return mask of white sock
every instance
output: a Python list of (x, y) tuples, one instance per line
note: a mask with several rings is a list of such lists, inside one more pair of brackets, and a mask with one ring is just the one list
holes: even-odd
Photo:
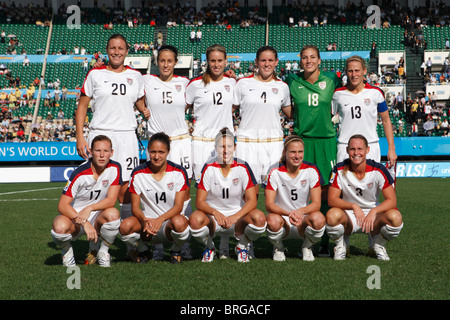
[(282, 240), (285, 236), (286, 235), (286, 231), (283, 226), (280, 230), (275, 232), (268, 229), (267, 227), (266, 232), (266, 233), (270, 243), (276, 248), (281, 249), (282, 249), (283, 245), (282, 244)]
[(205, 247), (209, 249), (213, 249), (215, 247), (211, 236), (210, 238), (209, 231), (210, 233), (208, 226), (205, 226), (201, 228), (196, 230), (195, 229), (191, 229), (191, 233), (192, 237), (196, 238), (198, 241), (205, 245)]
[(128, 235), (120, 235), (121, 238), (124, 243), (125, 243), (129, 246), (134, 248), (138, 247), (138, 243), (140, 239), (140, 234), (138, 233), (132, 233)]
[(120, 219), (106, 223), (104, 223), (100, 229), (101, 244), (100, 247), (99, 251), (101, 251), (107, 253), (109, 249), (109, 248), (113, 243), (119, 231), (120, 223)]
[(333, 227), (328, 225), (326, 225), (326, 231), (328, 235), (332, 240), (336, 242), (336, 245), (341, 244), (342, 244), (343, 240), (344, 230), (345, 232), (344, 226), (341, 224), (338, 225)]
[(257, 240), (266, 230), (266, 224), (262, 227), (258, 227), (253, 224), (249, 224), (245, 227), (244, 232), (244, 234), (240, 236), (235, 236), (238, 241), (239, 239), (239, 243), (240, 247), (246, 247), (248, 246), (250, 242)]
[(307, 226), (305, 230), (305, 237), (303, 245), (304, 247), (309, 248), (316, 243), (320, 241), (325, 231), (325, 226), (318, 230), (311, 228), (313, 227)]
[(403, 223), (398, 227), (393, 227), (387, 224), (382, 227), (379, 234), (374, 236), (375, 240), (376, 243), (385, 246), (386, 242), (394, 239), (399, 236), (400, 231), (403, 227)]
[(177, 252), (178, 252), (182, 249), (181, 248), (185, 243), (189, 237), (190, 233), (190, 230), (189, 225), (184, 231), (180, 232), (176, 232), (173, 230), (171, 230), (171, 235), (173, 239), (173, 242), (171, 250)]
[(51, 230), (51, 234), (54, 241), (58, 248), (62, 249), (63, 251), (67, 251), (71, 245), (72, 235), (70, 234), (63, 234), (57, 233), (53, 230)]

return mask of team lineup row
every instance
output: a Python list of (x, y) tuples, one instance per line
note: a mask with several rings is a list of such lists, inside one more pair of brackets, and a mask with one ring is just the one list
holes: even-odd
[[(217, 133), (224, 128), (233, 131), (232, 112), (239, 107), (241, 120), (236, 136), (235, 157), (246, 166), (252, 177), (256, 196), (259, 186), (266, 182), (270, 168), (279, 161), (286, 150), (280, 123), (280, 110), (294, 120), (294, 136), (300, 139), (304, 155), (302, 163), (311, 163), (325, 180), (322, 184), (318, 212), (322, 213), (322, 223), (330, 209), (328, 200), (329, 179), (336, 164), (348, 157), (347, 144), (353, 134), (362, 134), (367, 142), (367, 158), (379, 163), (381, 159), (376, 130), (377, 117), (381, 116), (388, 143), (388, 169), (395, 168), (396, 156), (391, 124), (383, 91), (364, 82), (366, 71), (364, 60), (357, 56), (349, 58), (346, 65), (348, 82), (344, 88), (335, 74), (320, 71), (320, 54), (316, 46), (308, 45), (300, 51), (302, 72), (298, 74), (290, 74), (285, 82), (279, 80), (274, 72), (278, 63), (277, 50), (268, 46), (261, 47), (256, 54), (255, 65), (259, 71), (254, 75), (235, 81), (232, 74), (225, 74), (227, 53), (222, 45), (213, 45), (206, 50), (207, 70), (203, 75), (191, 80), (174, 75), (178, 49), (171, 46), (162, 46), (158, 54), (159, 76), (143, 75), (123, 64), (129, 48), (123, 35), (115, 34), (107, 42), (108, 65), (91, 69), (84, 80), (76, 116), (77, 151), (85, 160), (93, 156), (92, 141), (99, 135), (108, 136), (114, 149), (112, 159), (120, 164), (122, 184), (118, 188), (117, 196), (121, 205), (120, 216), (122, 220), (104, 228), (87, 228), (104, 239), (101, 229), (121, 229), (121, 235), (129, 240), (129, 249), (138, 246), (137, 252), (146, 252), (145, 247), (136, 240), (139, 219), (157, 212), (163, 215), (172, 210), (162, 212), (158, 206), (151, 208), (149, 203), (142, 202), (144, 216), (139, 216), (140, 209), (133, 205), (134, 194), (142, 192), (143, 188), (133, 189), (131, 174), (139, 164), (138, 142), (134, 132), (136, 125), (134, 106), (138, 109), (148, 121), (148, 129), (151, 137), (164, 132), (170, 139), (170, 150), (167, 154), (167, 164), (185, 170), (188, 179), (194, 178), (197, 186), (202, 186), (205, 164), (219, 157), (217, 150)], [(263, 213), (255, 209), (255, 215), (236, 216), (237, 211), (231, 215), (234, 222), (242, 218), (248, 222), (243, 231), (235, 227), (235, 235), (241, 235), (243, 243), (239, 245), (239, 255), (246, 256), (248, 247), (245, 242), (265, 232), (275, 232), (280, 239), (285, 236), (280, 230), (287, 229), (287, 220), (274, 218), (270, 209), (266, 220)], [(197, 206), (199, 196), (197, 193), (196, 209), (184, 224), (190, 225), (189, 231), (177, 229), (167, 239), (183, 239), (199, 230), (202, 237), (206, 232), (207, 223), (214, 216), (218, 225), (209, 227), (210, 232), (227, 225), (220, 210), (209, 211), (211, 204), (204, 208)], [(66, 215), (60, 209), (61, 216), (66, 216), (70, 222), (53, 233), (73, 236), (80, 228), (87, 229), (80, 225), (89, 218), (88, 210), (79, 208)], [(185, 111), (192, 107), (194, 118), (194, 131), (191, 138), (185, 120)], [(83, 127), (89, 103), (93, 112), (87, 139), (83, 135)], [(224, 211), (231, 205), (231, 189), (223, 188), (222, 192)], [(328, 251), (328, 234), (334, 239), (333, 233), (321, 231), (321, 251)], [(338, 140), (331, 120), (332, 113), (339, 115), (340, 127)], [(397, 221), (383, 220), (388, 227), (400, 227)], [(274, 255), (283, 259), (282, 250), (275, 245)], [(168, 195), (154, 194), (157, 205)], [(147, 151), (147, 166), (152, 163), (150, 144)], [(230, 172), (243, 171), (240, 165), (231, 167)], [(286, 216), (286, 211), (278, 211), (278, 218)], [(278, 221), (280, 228), (271, 226), (271, 222)], [(250, 206), (247, 196), (242, 208)], [(69, 195), (65, 202), (76, 201)], [(205, 260), (214, 250), (207, 250)], [(305, 227), (301, 232), (314, 232)], [(209, 241), (205, 247), (215, 248)], [(146, 179), (141, 184), (151, 184)], [(249, 230), (250, 234), (246, 236), (244, 230)], [(208, 201), (209, 191), (204, 196)], [(180, 258), (174, 253), (174, 260)], [(228, 176), (222, 173), (223, 180)], [(136, 221), (126, 220), (135, 217)], [(297, 206), (295, 210), (304, 210)], [(158, 223), (153, 228), (162, 226)]]

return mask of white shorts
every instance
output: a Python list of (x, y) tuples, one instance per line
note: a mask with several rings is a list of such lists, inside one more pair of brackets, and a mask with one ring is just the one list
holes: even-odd
[[(380, 147), (378, 142), (372, 142), (374, 143), (369, 143), (370, 150), (366, 157), (367, 159), (371, 159), (377, 162), (381, 162), (381, 154)], [(337, 148), (337, 163), (341, 162), (348, 158), (348, 154), (346, 148), (347, 148), (347, 144), (342, 143), (338, 143)]]
[(301, 236), (299, 235), (298, 228), (289, 221), (289, 216), (283, 215), (282, 216), (282, 217), (285, 221), (285, 226), (282, 227), (285, 228), (285, 227), (289, 228), (289, 234), (285, 236), (282, 240), (293, 239), (301, 239)]
[(189, 180), (193, 174), (192, 151), (192, 143), (190, 137), (188, 137), (183, 139), (171, 141), (170, 147), (170, 151), (167, 159), (173, 162), (182, 166), (187, 172)]
[(201, 176), (201, 171), (206, 162), (207, 162), (211, 159), (216, 157), (215, 146), (215, 141), (203, 141), (192, 139), (192, 154), (193, 172), (193, 176), (197, 184), (200, 180)]
[(111, 140), (114, 153), (111, 159), (118, 162), (121, 164), (122, 172), (122, 179), (125, 183), (130, 180), (132, 170), (140, 164), (139, 151), (138, 140), (136, 135), (134, 131), (118, 132), (105, 131), (97, 130), (90, 130), (87, 141), (90, 147), (93, 139), (98, 135), (107, 135)]
[[(92, 211), (87, 219), (92, 226), (95, 226), (95, 222), (97, 218), (99, 215), (103, 210), (95, 210), (97, 211)], [(72, 241), (76, 241), (77, 240), (82, 236), (86, 234), (84, 229), (81, 225), (78, 233), (74, 236), (73, 235)], [(82, 210), (77, 210), (75, 211), (79, 212)]]
[(168, 222), (170, 220), (165, 220), (167, 221), (164, 221), (156, 235), (152, 236), (151, 240), (149, 242), (153, 244), (157, 244), (172, 243), (166, 236), (165, 230)]
[[(361, 228), (362, 227), (357, 225), (356, 217), (353, 210), (344, 210), (351, 222), (353, 227), (352, 228), (352, 233), (350, 234), (358, 233), (362, 232)], [(363, 209), (364, 215), (367, 216), (368, 212), (369, 214), (370, 209)]]
[(275, 164), (279, 162), (282, 154), (283, 146), (283, 141), (269, 142), (246, 142), (238, 140), (236, 147), (236, 157), (248, 163), (258, 184), (264, 183), (268, 174), (269, 169)]

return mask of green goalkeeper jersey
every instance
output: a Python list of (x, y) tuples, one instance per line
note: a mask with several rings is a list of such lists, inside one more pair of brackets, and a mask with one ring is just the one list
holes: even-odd
[(337, 135), (331, 120), (331, 102), (335, 89), (341, 85), (340, 80), (334, 72), (321, 71), (318, 80), (313, 84), (305, 80), (303, 72), (298, 74), (289, 74), (286, 79), (290, 92), (294, 109), (294, 134), (304, 137), (313, 138), (332, 138)]

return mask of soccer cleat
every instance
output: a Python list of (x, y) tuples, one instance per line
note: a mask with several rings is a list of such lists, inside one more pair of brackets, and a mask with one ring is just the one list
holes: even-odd
[(62, 254), (62, 258), (63, 266), (68, 267), (75, 266), (76, 264), (73, 252), (73, 249), (70, 245), (70, 248), (66, 251), (63, 250)]
[(347, 249), (344, 243), (344, 241), (342, 244), (335, 246), (334, 251), (334, 260), (344, 260), (346, 259)]
[(96, 263), (96, 261), (97, 251), (90, 251), (86, 256), (86, 257), (84, 261), (84, 265), (92, 265)]
[(385, 261), (389, 261), (390, 259), (386, 251), (386, 248), (383, 246), (379, 244), (375, 243), (373, 249), (375, 253), (377, 259), (380, 260)]
[(151, 253), (150, 255), (150, 250), (145, 250), (147, 251), (139, 252), (136, 258), (136, 263), (147, 263), (150, 259)]
[(177, 264), (182, 262), (183, 260), (183, 258), (180, 252), (173, 252), (175, 251), (171, 252), (170, 262), (173, 264)]
[(203, 253), (202, 258), (202, 262), (212, 262), (214, 259), (215, 249), (208, 249), (207, 247)]
[(311, 248), (303, 247), (302, 246), (302, 251), (303, 261), (315, 261), (314, 256)]
[(273, 255), (273, 260), (276, 261), (285, 261), (286, 259), (285, 254), (283, 249), (274, 248)]
[(102, 267), (110, 267), (111, 259), (110, 254), (102, 251), (99, 251), (97, 255), (97, 260), (98, 264)]
[(249, 262), (249, 254), (248, 250), (244, 249), (245, 248), (240, 248), (236, 246), (235, 249), (235, 250), (237, 257), (237, 261), (240, 262), (244, 263)]

